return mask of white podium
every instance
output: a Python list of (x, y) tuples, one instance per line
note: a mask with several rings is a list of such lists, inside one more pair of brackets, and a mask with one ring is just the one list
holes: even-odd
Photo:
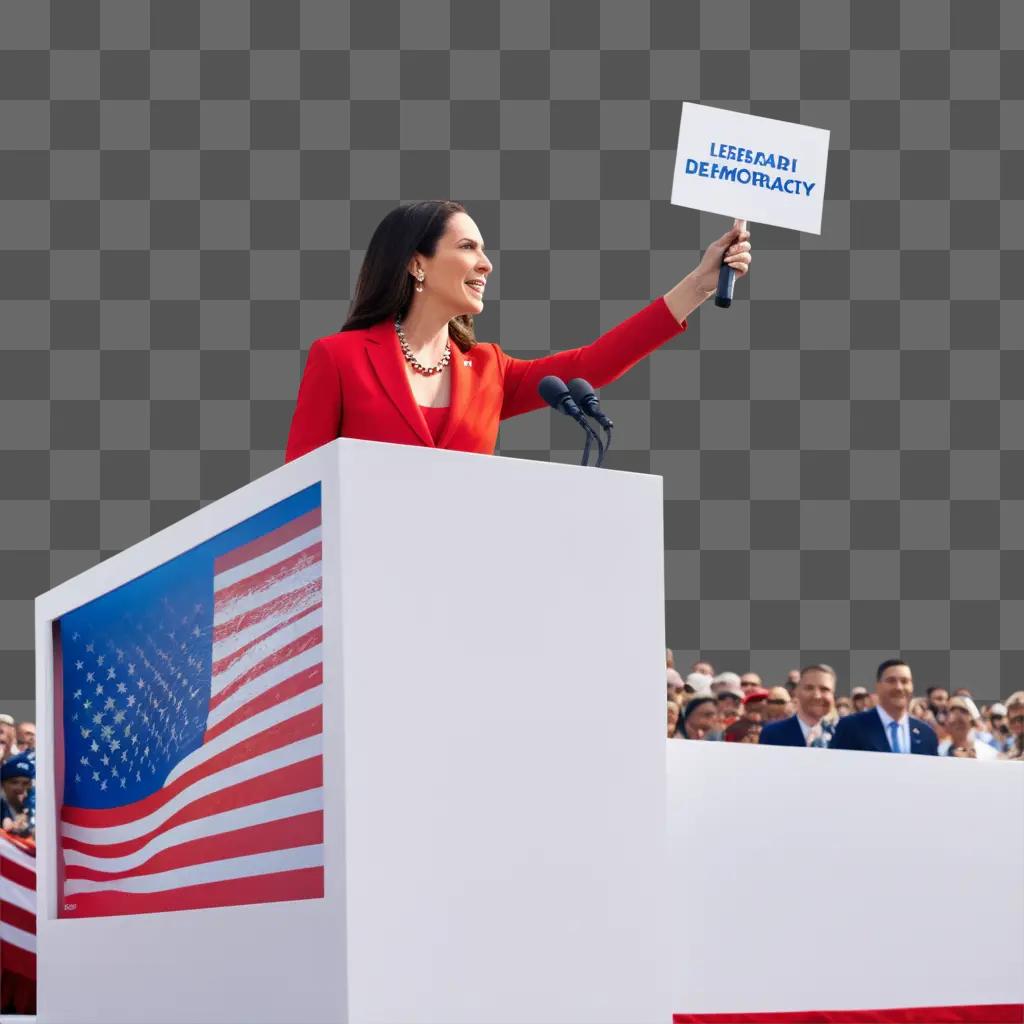
[[(668, 1021), (672, 1011), (664, 951), (665, 815), (663, 556), (661, 478), (341, 439), (247, 486), (37, 599), (39, 1021), (47, 1022), (280, 1022), (587, 1024)], [(269, 649), (245, 616), (282, 591), (277, 559), (309, 593), (314, 574), (322, 581), (322, 646), (301, 652), (306, 682), (278, 692), (284, 669), (257, 686), (243, 671)], [(322, 718), (322, 729), (267, 752), (267, 775), (250, 778), (221, 819), (217, 841), (238, 838), (212, 856), (189, 810), (245, 771), (247, 751), (287, 732), (289, 707)], [(141, 605), (175, 583), (174, 612), (192, 587), (208, 587), (190, 560), (212, 550), (214, 623), (205, 642), (199, 625), (179, 643), (171, 622), (147, 621)], [(111, 777), (109, 724), (135, 721), (129, 683), (152, 689), (170, 677), (141, 730), (163, 753), (125, 744), (141, 767)], [(271, 523), (287, 541), (265, 552), (256, 515), (272, 516), (297, 494), (320, 508), (322, 564), (310, 567), (296, 553), (311, 538), (300, 516)], [(103, 645), (94, 636), (90, 658), (73, 654), (106, 620), (86, 617), (109, 606), (121, 617), (109, 629), (111, 684), (92, 706), (109, 716), (91, 727), (82, 706), (97, 678), (78, 686)], [(273, 757), (322, 751), (322, 785), (290, 794), (253, 795), (262, 778), (287, 779), (295, 763)], [(278, 821), (297, 821), (322, 821), (322, 840), (295, 826), (297, 847), (256, 851), (244, 843)], [(121, 621), (133, 623), (150, 670), (118, 662), (115, 641)], [(101, 782), (146, 787), (145, 770), (164, 786), (139, 798), (142, 812), (118, 805)], [(178, 725), (175, 742), (195, 746), (175, 767), (161, 707)], [(160, 910), (178, 878), (196, 909)], [(229, 655), (217, 615), (232, 616), (241, 648)], [(290, 594), (273, 622), (311, 614)], [(266, 575), (256, 598), (238, 595), (248, 572)], [(90, 871), (110, 853), (118, 878)], [(245, 872), (258, 873), (258, 893), (245, 896)], [(309, 683), (313, 654), (322, 663), (322, 684)], [(188, 699), (205, 722), (195, 735)]]

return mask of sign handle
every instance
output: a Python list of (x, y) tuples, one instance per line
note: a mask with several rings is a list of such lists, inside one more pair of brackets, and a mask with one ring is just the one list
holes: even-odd
[[(721, 308), (729, 308), (732, 303), (736, 272), (723, 261), (719, 275), (717, 289), (714, 300), (715, 305)], [(747, 224), (746, 220), (738, 220), (738, 226), (741, 231), (746, 230)]]

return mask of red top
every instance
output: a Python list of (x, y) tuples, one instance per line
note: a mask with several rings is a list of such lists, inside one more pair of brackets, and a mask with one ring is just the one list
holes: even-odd
[(531, 360), (510, 357), (496, 344), (478, 343), (465, 353), (453, 344), (451, 364), (451, 399), (447, 418), (436, 437), (418, 408), (409, 383), (393, 323), (386, 320), (367, 328), (342, 332), (316, 340), (309, 351), (287, 442), (286, 462), (298, 457), (340, 436), (490, 454), (494, 452), (500, 420), (545, 407), (536, 389), (542, 377), (552, 374), (567, 380), (582, 376), (596, 388), (606, 386), (687, 326), (676, 320), (661, 296), (586, 346)]
[(441, 435), (448, 418), (449, 406), (439, 407), (428, 407), (420, 405), (420, 410), (423, 415), (435, 446), (436, 446)]

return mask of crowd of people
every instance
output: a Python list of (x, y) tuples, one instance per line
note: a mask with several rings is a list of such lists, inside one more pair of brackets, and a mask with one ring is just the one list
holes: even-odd
[[(969, 687), (929, 686), (923, 696), (915, 696), (911, 667), (899, 659), (890, 659), (879, 665), (873, 692), (864, 686), (854, 686), (848, 696), (838, 694), (836, 672), (825, 663), (791, 670), (783, 684), (768, 686), (756, 672), (716, 671), (708, 661), (695, 661), (685, 678), (676, 670), (671, 649), (667, 653), (667, 738), (923, 754), (1024, 762), (1024, 690), (1014, 692), (1003, 701), (977, 705)], [(35, 724), (0, 713), (0, 827), (8, 834), (32, 839), (35, 829)]]
[(928, 686), (923, 696), (915, 696), (911, 666), (896, 657), (880, 663), (872, 692), (866, 686), (854, 686), (848, 696), (838, 694), (836, 672), (824, 663), (791, 670), (782, 685), (766, 685), (758, 673), (717, 672), (708, 661), (695, 661), (685, 679), (675, 668), (672, 650), (667, 651), (667, 738), (935, 755), (1024, 762), (1024, 689), (1014, 692), (1004, 700), (978, 706), (969, 687)]
[(36, 731), (34, 722), (24, 721), (17, 724), (11, 715), (0, 713), (0, 785), (2, 789), (0, 796), (0, 827), (6, 833), (21, 837), (34, 838), (35, 826), (35, 751)]
[[(707, 661), (695, 661), (685, 678), (676, 670), (671, 649), (667, 653), (667, 738), (923, 754), (1024, 762), (1024, 690), (1015, 691), (1002, 701), (977, 705), (969, 687), (928, 686), (923, 696), (915, 696), (911, 666), (897, 658), (886, 660), (878, 668), (873, 692), (864, 686), (853, 686), (848, 696), (838, 694), (836, 672), (825, 663), (790, 670), (784, 683), (768, 686), (756, 672), (719, 672)], [(35, 724), (0, 712), (0, 827), (8, 834), (24, 838), (35, 837)]]

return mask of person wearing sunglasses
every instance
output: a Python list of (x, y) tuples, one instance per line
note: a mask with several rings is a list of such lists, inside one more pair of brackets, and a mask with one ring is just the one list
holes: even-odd
[(771, 687), (762, 714), (762, 720), (764, 724), (780, 721), (789, 717), (793, 714), (793, 706), (790, 694), (787, 688), (783, 686)]
[(941, 742), (938, 749), (939, 755), (966, 757), (981, 760), (995, 760), (999, 756), (994, 749), (978, 737), (976, 728), (980, 721), (980, 715), (975, 703), (971, 698), (954, 696), (950, 698), (946, 707), (947, 716), (946, 725), (949, 732), (949, 738)]
[(1005, 702), (1008, 729), (1013, 739), (1013, 747), (1001, 757), (1007, 760), (1024, 761), (1024, 690), (1019, 690), (1010, 695)]
[(988, 717), (992, 738), (989, 743), (1000, 753), (1008, 753), (1013, 747), (1013, 737), (1007, 721), (1007, 709), (1004, 703), (996, 702), (989, 708)]

